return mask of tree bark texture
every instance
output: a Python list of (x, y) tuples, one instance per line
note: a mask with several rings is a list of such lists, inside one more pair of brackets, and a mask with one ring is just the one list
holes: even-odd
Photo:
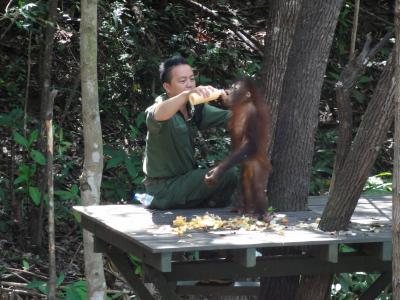
[[(53, 52), (54, 38), (56, 26), (56, 17), (58, 0), (48, 0), (48, 16), (47, 21), (51, 23), (47, 25), (45, 32), (45, 37), (44, 46), (42, 54), (41, 99), (41, 129), (39, 141), (38, 143), (42, 153), (46, 153), (46, 129), (45, 131), (46, 115), (49, 107), (50, 97), (51, 71)], [(38, 249), (40, 249), (42, 244), (43, 228), (43, 217), (44, 197), (46, 190), (47, 174), (46, 167), (40, 167), (39, 171), (41, 175), (39, 179), (39, 184), (41, 195), (41, 200), (38, 207), (33, 206), (31, 213), (31, 224), (32, 244)]]
[(332, 0), (304, 0), (296, 28), (293, 42), (289, 55), (278, 113), (272, 157), (273, 171), (268, 188), (271, 205), (279, 210), (304, 210), (306, 206), (314, 145), (314, 138), (318, 122), (318, 107), (324, 75), (342, 1)]
[[(23, 220), (23, 201), (18, 199), (15, 194), (15, 187), (13, 183), (15, 178), (16, 170), (16, 164), (15, 160), (16, 154), (16, 148), (15, 144), (13, 140), (11, 140), (11, 146), (10, 169), (10, 177), (12, 181), (9, 185), (9, 191), (11, 199), (11, 204), (12, 226), (13, 236), (17, 237), (19, 246), (24, 249), (23, 235), (24, 237)], [(14, 133), (12, 131), (12, 136)]]
[(258, 299), (261, 300), (268, 300), (270, 299), (279, 300), (296, 299), (296, 296), (299, 284), (299, 276), (289, 276), (285, 277), (280, 277), (274, 278), (276, 277), (261, 278), (261, 284), (260, 293)]
[(295, 298), (292, 299), (299, 300), (310, 300), (308, 299), (317, 300), (323, 300), (328, 299), (331, 284), (332, 284), (333, 275), (327, 274), (329, 275), (323, 274), (325, 275), (305, 275), (301, 276), (301, 280), (300, 282), (299, 289)]
[(393, 123), (394, 99), (395, 94), (394, 65), (390, 57), (383, 72), (363, 118), (350, 150), (344, 162), (343, 166), (337, 173), (336, 178), (329, 195), (328, 202), (325, 208), (319, 224), (319, 228), (326, 231), (339, 230), (346, 229), (349, 223), (362, 191), (365, 182), (374, 163), (391, 124)]
[[(83, 205), (94, 205), (100, 203), (100, 189), (102, 177), (103, 163), (103, 152), (102, 135), (99, 110), (98, 95), (97, 60), (97, 0), (82, 0), (81, 3), (80, 51), (81, 73), (83, 130), (84, 138), (84, 162), (82, 174), (80, 180), (80, 187), (82, 202)], [(102, 255), (93, 252), (93, 238), (92, 234), (83, 229), (84, 249), (85, 273), (88, 285), (88, 298), (92, 300), (105, 298), (105, 281)]]
[(348, 153), (351, 149), (353, 124), (352, 119), (352, 110), (350, 96), (351, 90), (364, 72), (369, 61), (384, 45), (388, 41), (392, 34), (390, 31), (371, 50), (370, 46), (372, 39), (370, 34), (368, 34), (363, 48), (360, 54), (355, 58), (349, 61), (349, 62), (341, 73), (340, 78), (335, 87), (336, 93), (336, 100), (338, 111), (338, 119), (339, 123), (338, 132), (338, 137), (334, 164), (330, 186), (330, 192), (336, 179), (336, 175), (343, 165)]
[(53, 107), (54, 99), (57, 94), (57, 90), (53, 90), (49, 97), (49, 102), (47, 108), (48, 110), (46, 114), (46, 124), (45, 122), (47, 141), (47, 160), (46, 162), (47, 176), (48, 204), (48, 216), (49, 256), (49, 279), (48, 300), (56, 300), (56, 257), (55, 250), (56, 252), (55, 241), (55, 224), (54, 201), (53, 167), (53, 128), (52, 124), (53, 116)]
[[(363, 73), (365, 69), (366, 63), (368, 61), (367, 57), (369, 50), (369, 46), (371, 42), (371, 38), (369, 34), (363, 50), (356, 59), (351, 59), (344, 69), (341, 73), (339, 80), (336, 84), (335, 88), (336, 92), (336, 102), (338, 109), (338, 121), (339, 119), (338, 136), (334, 164), (330, 186), (333, 187), (337, 172), (342, 167), (346, 157), (351, 147), (353, 123), (352, 109), (350, 95), (351, 90), (358, 79)], [(354, 29), (354, 23), (353, 25), (353, 31)]]
[[(272, 125), (271, 136), (273, 140), (278, 112), (278, 108), (282, 94), (282, 90), (289, 54), (292, 44), (297, 21), (298, 17), (300, 13), (303, 0), (288, 0), (284, 1), (278, 0), (272, 0), (270, 4), (268, 23), (266, 30), (263, 64), (261, 74), (264, 92), (263, 92), (266, 103), (270, 106), (272, 119)], [(272, 151), (273, 143), (270, 147), (270, 152)]]
[(395, 123), (394, 146), (394, 159), (393, 182), (393, 193), (392, 232), (393, 235), (392, 240), (393, 249), (392, 264), (392, 274), (393, 300), (400, 300), (400, 193), (399, 189), (400, 185), (400, 0), (396, 0), (395, 7), (395, 34), (396, 38), (395, 51), (395, 81), (396, 85), (395, 94)]

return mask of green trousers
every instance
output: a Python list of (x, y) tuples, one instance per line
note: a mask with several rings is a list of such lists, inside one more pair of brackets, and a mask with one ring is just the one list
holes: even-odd
[(151, 181), (149, 183), (145, 184), (147, 193), (154, 196), (154, 198), (149, 208), (160, 209), (187, 208), (204, 207), (224, 207), (229, 205), (231, 201), (232, 195), (237, 185), (238, 181), (234, 168), (232, 168), (223, 175), (215, 186), (209, 188), (204, 182), (204, 177), (209, 169), (195, 169), (181, 176), (168, 179)]

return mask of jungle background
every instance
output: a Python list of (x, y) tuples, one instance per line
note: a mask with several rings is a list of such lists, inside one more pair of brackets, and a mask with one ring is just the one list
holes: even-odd
[[(236, 77), (259, 75), (263, 59), (262, 54), (269, 1), (201, 1), (205, 8), (201, 8), (192, 1), (148, 1), (121, 0), (117, 1), (98, 1), (98, 57), (99, 99), (105, 158), (101, 195), (101, 203), (132, 203), (133, 194), (144, 190), (142, 184), (143, 174), (141, 169), (146, 129), (143, 112), (162, 91), (157, 67), (164, 59), (177, 54), (184, 56), (196, 70), (197, 84), (210, 84), (221, 88), (228, 87)], [(48, 265), (46, 216), (37, 214), (38, 207), (46, 207), (46, 197), (41, 197), (40, 168), (46, 161), (40, 143), (41, 117), (41, 88), (45, 42), (44, 38), (48, 12), (47, 1), (14, 0), (0, 3), (0, 213), (0, 298), (13, 294), (26, 299), (41, 298), (45, 295)], [(51, 69), (52, 75), (51, 88), (58, 91), (54, 101), (54, 179), (56, 218), (57, 284), (59, 296), (71, 299), (86, 299), (81, 228), (71, 211), (71, 206), (80, 204), (79, 183), (83, 160), (82, 113), (80, 93), (79, 33), (80, 19), (80, 1), (59, 1), (56, 16), (54, 48)], [(328, 63), (319, 106), (319, 123), (316, 138), (309, 195), (322, 195), (328, 193), (334, 160), (338, 123), (334, 88), (348, 59), (355, 1), (345, 1), (340, 14)], [(393, 29), (393, 0), (361, 0), (356, 49), (361, 49), (369, 32), (375, 43)], [(394, 42), (390, 40), (369, 63), (365, 73), (351, 92), (354, 130), (358, 127)], [(393, 137), (390, 131), (364, 189), (368, 193), (391, 192)], [(333, 299), (356, 299), (376, 278), (377, 274), (336, 274), (331, 293)], [(226, 132), (213, 130), (202, 134), (209, 150), (207, 154), (202, 153), (203, 141), (197, 143), (199, 164), (210, 167), (223, 158), (230, 149)], [(116, 271), (107, 263), (106, 274), (110, 299), (135, 298)], [(390, 290), (382, 292), (381, 299), (390, 299)], [(20, 212), (19, 219), (14, 218), (16, 210)], [(217, 14), (210, 13), (206, 8), (214, 10)]]

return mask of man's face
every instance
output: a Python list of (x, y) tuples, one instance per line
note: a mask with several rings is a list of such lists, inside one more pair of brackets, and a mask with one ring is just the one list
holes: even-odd
[(189, 65), (184, 64), (182, 65), (178, 65), (172, 68), (170, 72), (171, 78), (171, 83), (164, 82), (163, 86), (167, 93), (169, 97), (173, 97), (181, 93), (181, 92), (193, 89), (196, 85), (193, 70)]

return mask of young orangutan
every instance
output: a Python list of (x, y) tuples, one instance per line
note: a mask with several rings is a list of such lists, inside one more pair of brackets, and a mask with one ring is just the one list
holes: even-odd
[(205, 176), (205, 183), (210, 186), (214, 185), (222, 174), (229, 169), (237, 164), (241, 164), (241, 181), (244, 205), (243, 207), (244, 213), (254, 214), (255, 213), (261, 216), (266, 215), (267, 203), (266, 188), (269, 175), (272, 169), (267, 153), (270, 143), (270, 131), (271, 123), (270, 110), (257, 91), (255, 83), (249, 79), (244, 79), (235, 83), (229, 94), (228, 105), (232, 112), (232, 115), (229, 122), (229, 130), (231, 138), (231, 153), (218, 165), (209, 171)]

